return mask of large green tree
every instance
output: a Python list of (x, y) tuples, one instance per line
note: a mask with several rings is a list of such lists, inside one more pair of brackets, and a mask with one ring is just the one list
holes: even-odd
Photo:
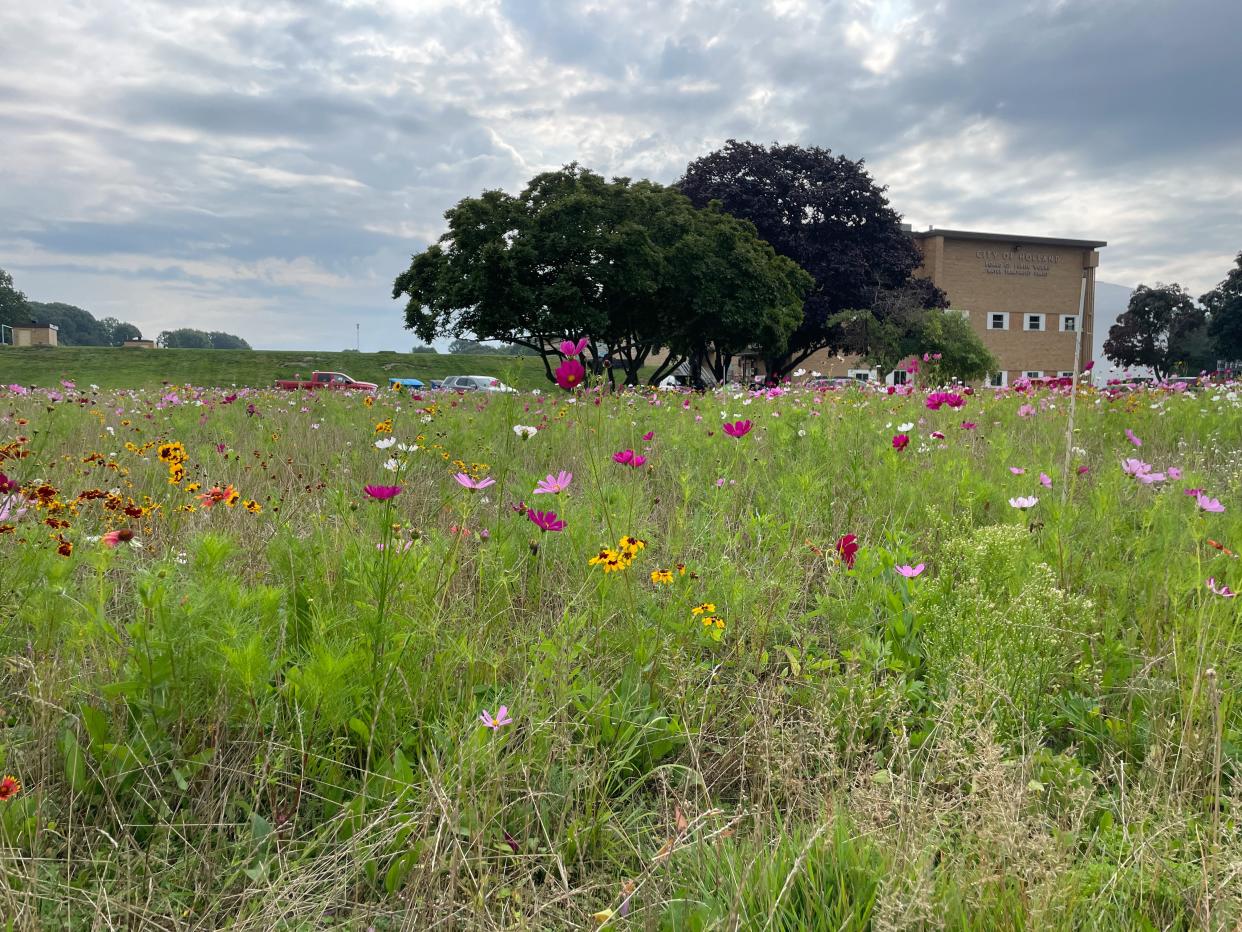
[(30, 318), (29, 303), (24, 293), (18, 290), (15, 286), (11, 274), (0, 267), (0, 323), (11, 327), (29, 322)]
[(1157, 377), (1162, 379), (1176, 372), (1198, 371), (1197, 361), (1191, 358), (1206, 321), (1204, 309), (1198, 307), (1182, 286), (1158, 284), (1153, 287), (1141, 285), (1132, 293), (1127, 309), (1111, 327), (1104, 348), (1105, 356), (1120, 367), (1145, 366), (1151, 368)]
[(1202, 296), (1199, 300), (1209, 315), (1208, 332), (1216, 360), (1232, 364), (1242, 360), (1242, 252), (1235, 259), (1235, 266), (1215, 288)]
[[(886, 199), (883, 187), (876, 184), (861, 162), (834, 155), (827, 149), (789, 145), (766, 146), (729, 139), (723, 148), (691, 162), (677, 186), (699, 207), (718, 200), (726, 212), (754, 223), (759, 236), (810, 274), (815, 282), (805, 301), (803, 320), (781, 352), (768, 354), (768, 368), (775, 375), (784, 375), (818, 350), (865, 353), (869, 347), (858, 342), (863, 332), (845, 327), (842, 312), (869, 310), (876, 318), (885, 311), (884, 293), (905, 289), (922, 260), (920, 252)], [(947, 307), (945, 295), (930, 284), (918, 290), (928, 307)]]
[(560, 339), (588, 337), (588, 358), (598, 366), (605, 358), (633, 385), (641, 369), (661, 348), (670, 348), (670, 359), (731, 353), (755, 342), (777, 352), (800, 319), (801, 296), (810, 278), (759, 240), (752, 226), (717, 211), (698, 211), (681, 193), (649, 181), (609, 180), (575, 165), (535, 177), (517, 197), (496, 190), (463, 200), (445, 214), (449, 229), (438, 242), (416, 256), (394, 283), (393, 298), (406, 296), (406, 323), (421, 339), (468, 334), (530, 348), (542, 355), (549, 380)]

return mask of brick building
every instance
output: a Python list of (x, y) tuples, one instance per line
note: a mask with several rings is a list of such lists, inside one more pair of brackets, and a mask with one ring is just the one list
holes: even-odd
[[(994, 386), (1009, 385), (1017, 378), (1062, 376), (1074, 374), (1076, 340), (1081, 339), (1079, 369), (1091, 359), (1093, 334), (1095, 273), (1104, 242), (952, 230), (934, 229), (910, 233), (923, 253), (923, 265), (916, 274), (928, 277), (949, 296), (950, 309), (965, 315), (1000, 365), (987, 381)], [(802, 363), (803, 368), (830, 376), (904, 382), (905, 371), (879, 373), (857, 357), (835, 356), (821, 351)], [(743, 357), (739, 377), (746, 379), (763, 372), (762, 362), (752, 357)]]

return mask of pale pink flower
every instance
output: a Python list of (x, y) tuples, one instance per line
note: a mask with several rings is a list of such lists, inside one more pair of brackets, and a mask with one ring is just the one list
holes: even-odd
[(1205, 512), (1216, 513), (1223, 513), (1225, 509), (1224, 505), (1218, 500), (1201, 493), (1196, 499), (1197, 504), (1200, 509)]
[(1224, 598), (1232, 598), (1238, 595), (1222, 582), (1218, 588), (1214, 577), (1207, 579), (1207, 588), (1215, 594)]
[(925, 563), (920, 563), (915, 566), (905, 565), (895, 566), (894, 569), (900, 575), (906, 578), (915, 578), (922, 574), (925, 568)]
[(508, 711), (507, 706), (503, 705), (499, 707), (494, 719), (488, 711), (484, 709), (479, 717), (483, 725), (495, 731), (499, 731), (501, 727), (512, 724), (512, 720)]
[(562, 470), (556, 475), (550, 474), (538, 482), (532, 494), (558, 494), (568, 488), (572, 480), (572, 473)]

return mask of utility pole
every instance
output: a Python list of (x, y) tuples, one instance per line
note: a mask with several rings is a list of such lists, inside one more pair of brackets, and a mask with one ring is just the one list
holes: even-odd
[(356, 322), (356, 350), (360, 353), (360, 324)]

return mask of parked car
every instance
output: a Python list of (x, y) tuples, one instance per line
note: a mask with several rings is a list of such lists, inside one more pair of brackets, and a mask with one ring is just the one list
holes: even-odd
[(375, 383), (359, 381), (344, 373), (338, 372), (325, 372), (315, 371), (309, 380), (275, 380), (275, 387), (288, 390), (313, 390), (320, 389), (374, 392), (378, 387)]
[(445, 379), (442, 386), (443, 390), (451, 390), (460, 392), (475, 391), (513, 393), (517, 391), (494, 377), (474, 375), (472, 376), (450, 376)]
[(412, 389), (420, 389), (424, 387), (424, 383), (420, 380), (415, 378), (404, 378), (390, 377), (388, 380), (390, 389), (396, 390), (397, 388)]

